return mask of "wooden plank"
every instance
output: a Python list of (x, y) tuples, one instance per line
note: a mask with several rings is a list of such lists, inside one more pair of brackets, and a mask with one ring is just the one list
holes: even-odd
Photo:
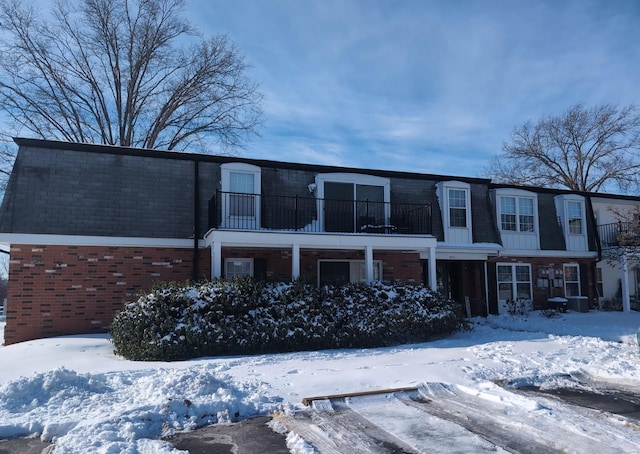
[(400, 388), (391, 388), (375, 390), (362, 391), (347, 393), (326, 395), (322, 396), (306, 397), (302, 399), (302, 404), (306, 406), (311, 405), (313, 401), (322, 400), (343, 399), (353, 397), (360, 397), (372, 395), (387, 394), (391, 394), (399, 392), (404, 392), (417, 391), (417, 387), (404, 387)]

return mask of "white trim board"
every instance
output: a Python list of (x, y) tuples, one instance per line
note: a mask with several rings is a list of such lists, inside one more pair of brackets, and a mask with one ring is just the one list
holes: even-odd
[[(139, 247), (189, 248), (193, 248), (194, 243), (194, 239), (166, 238), (124, 237), (92, 236), (70, 235), (0, 233), (0, 244), (22, 244), (84, 246)], [(198, 240), (198, 248), (204, 248), (206, 243), (202, 240)]]
[(205, 245), (209, 246), (217, 242), (226, 247), (274, 247), (289, 248), (295, 245), (304, 248), (329, 249), (348, 249), (361, 250), (369, 246), (377, 250), (383, 249), (390, 250), (425, 251), (436, 247), (437, 241), (434, 236), (414, 235), (392, 235), (358, 234), (301, 233), (272, 232), (260, 231), (243, 231), (221, 230), (212, 229), (205, 234)]

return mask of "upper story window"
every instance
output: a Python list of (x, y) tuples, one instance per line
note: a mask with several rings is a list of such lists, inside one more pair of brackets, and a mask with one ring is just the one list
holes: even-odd
[(221, 166), (221, 189), (223, 194), (222, 201), (222, 206), (223, 226), (230, 228), (259, 228), (259, 219), (261, 176), (261, 169), (253, 165), (241, 163), (226, 163)]
[(449, 217), (449, 223), (450, 227), (467, 227), (467, 192), (462, 189), (448, 189)]
[(255, 216), (256, 203), (255, 202), (255, 175), (252, 173), (230, 172), (229, 201), (229, 214), (232, 216)]
[(534, 232), (535, 216), (534, 203), (534, 199), (530, 197), (506, 196), (500, 196), (500, 227), (502, 231), (525, 232)]
[[(587, 231), (586, 202), (584, 197), (577, 194), (559, 194), (554, 197), (557, 218), (564, 235), (566, 250), (573, 251), (590, 251), (590, 246)], [(605, 236), (604, 240), (607, 240)]]
[(567, 201), (567, 210), (568, 228), (570, 234), (583, 234), (583, 207), (581, 201)]
[(436, 184), (436, 192), (441, 210), (444, 238), (444, 243), (457, 244), (473, 244), (472, 221), (471, 186), (468, 182), (450, 180), (452, 181), (441, 181)]

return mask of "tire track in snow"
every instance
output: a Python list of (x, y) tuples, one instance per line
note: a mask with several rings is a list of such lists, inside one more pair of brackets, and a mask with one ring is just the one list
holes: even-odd
[(378, 454), (417, 454), (421, 452), (414, 449), (392, 434), (381, 428), (351, 409), (344, 399), (314, 401), (312, 409), (299, 411), (292, 417), (277, 414), (275, 418), (286, 426), (288, 430), (295, 433), (316, 449), (321, 454), (367, 453)]
[(439, 384), (427, 384), (420, 387), (420, 392), (407, 393), (400, 398), (401, 403), (440, 418), (457, 424), (462, 427), (509, 452), (523, 454), (538, 454), (550, 451), (550, 446), (537, 440), (526, 434), (522, 427), (515, 427), (512, 417), (498, 414), (489, 416), (486, 412), (486, 405), (477, 406), (466, 400), (460, 400), (457, 395)]
[[(601, 453), (640, 452), (640, 426), (624, 419), (540, 396), (531, 397), (509, 391), (489, 382), (472, 389), (464, 386), (439, 383), (424, 383), (415, 390), (353, 397), (331, 397), (313, 401), (313, 406), (289, 416), (280, 415), (276, 416), (291, 432), (298, 435), (322, 454), (365, 453), (381, 454), (510, 452), (520, 454), (596, 452)], [(558, 427), (562, 427), (562, 437), (558, 436)]]
[[(483, 436), (490, 441), (510, 451), (524, 454), (546, 452), (592, 452), (605, 453), (638, 452), (640, 445), (640, 432), (637, 425), (622, 422), (618, 419), (613, 419), (596, 410), (584, 408), (544, 398), (531, 398), (493, 388), (483, 390), (439, 383), (426, 383), (419, 386), (417, 393), (405, 393), (403, 402), (433, 415), (456, 422), (466, 428)], [(559, 426), (563, 428), (563, 435), (560, 439), (557, 435)], [(618, 441), (612, 443), (613, 436)]]

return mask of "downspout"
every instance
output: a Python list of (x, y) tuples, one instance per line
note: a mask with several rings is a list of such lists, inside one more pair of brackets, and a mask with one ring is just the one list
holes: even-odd
[(489, 294), (488, 267), (488, 262), (489, 261), (485, 260), (483, 266), (484, 264), (484, 274), (485, 296), (485, 304), (486, 316), (490, 315), (489, 308)]
[(200, 195), (199, 172), (199, 164), (200, 162), (197, 158), (194, 162), (194, 191), (193, 198), (194, 210), (193, 217), (194, 221), (193, 230), (193, 237), (194, 239), (193, 248), (192, 279), (195, 283), (199, 278), (199, 248), (200, 226)]
[[(602, 245), (598, 227), (593, 208), (591, 196), (587, 195), (585, 197), (587, 201), (588, 211), (588, 218), (591, 225), (591, 229), (594, 233), (593, 236), (595, 240), (597, 253), (597, 261), (591, 265), (591, 273), (593, 273), (592, 288), (591, 287), (592, 294), (600, 296), (598, 293), (597, 284), (597, 262), (601, 262), (603, 258), (602, 253)], [(588, 244), (589, 250), (592, 245)], [(589, 238), (589, 235), (586, 237)]]
[(601, 240), (598, 229), (597, 223), (595, 217), (595, 213), (593, 209), (591, 197), (588, 195), (584, 196), (588, 202), (587, 207), (588, 205), (588, 218), (591, 225), (591, 229), (594, 233), (594, 237), (596, 245), (596, 249), (598, 254), (598, 261), (602, 261), (602, 249)]

